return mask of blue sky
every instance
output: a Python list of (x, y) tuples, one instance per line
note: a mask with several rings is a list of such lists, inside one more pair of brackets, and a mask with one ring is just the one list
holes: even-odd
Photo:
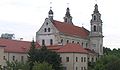
[[(67, 5), (67, 3), (69, 3), (70, 11), (73, 18), (73, 23), (78, 26), (82, 26), (82, 25), (89, 30), (90, 30), (90, 26), (91, 14), (93, 13), (94, 7), (94, 6), (96, 2), (95, 0), (0, 0), (0, 34), (4, 33), (8, 33), (15, 34), (16, 39), (23, 38), (24, 40), (31, 41), (34, 36), (35, 39), (35, 36), (36, 32), (37, 32), (43, 23), (45, 19), (48, 15), (48, 10), (49, 12), (50, 7), (51, 5), (52, 7), (53, 12), (54, 10), (54, 19), (56, 20), (63, 21), (63, 17), (64, 17)], [(99, 10), (102, 16), (101, 16), (103, 23), (104, 44), (105, 47), (114, 48), (120, 48), (120, 18), (119, 20), (120, 12), (120, 8), (119, 10), (120, 3), (119, 5), (120, 1), (118, 0), (97, 0), (97, 5), (98, 3)], [(52, 4), (50, 5), (50, 2), (52, 2)]]

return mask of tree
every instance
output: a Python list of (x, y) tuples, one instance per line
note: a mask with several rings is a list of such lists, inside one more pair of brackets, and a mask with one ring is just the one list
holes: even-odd
[[(120, 62), (119, 57), (118, 57), (114, 55), (105, 55), (97, 61), (95, 65), (94, 70), (117, 70), (115, 69), (117, 64), (118, 66), (119, 64), (118, 68), (120, 67)], [(111, 69), (111, 67), (112, 67), (112, 68)], [(120, 69), (118, 69), (118, 70), (119, 70)]]
[(53, 66), (45, 62), (41, 63), (37, 62), (35, 62), (33, 68), (33, 70), (53, 70), (52, 67)]
[(30, 66), (30, 70), (32, 70), (33, 65), (34, 67), (34, 62), (35, 62), (37, 57), (36, 56), (37, 49), (35, 48), (35, 44), (34, 39), (31, 43), (31, 45), (30, 49), (28, 53), (28, 61)]
[(29, 49), (28, 56), (28, 61), (30, 64), (30, 68), (31, 66), (30, 70), (32, 70), (33, 65), (34, 67), (34, 62), (40, 62), (41, 63), (46, 62), (52, 65), (53, 69), (57, 70), (61, 70), (61, 62), (60, 55), (58, 55), (58, 53), (48, 50), (46, 46), (42, 46), (39, 50), (38, 47), (36, 50), (35, 46), (35, 42), (33, 41), (32, 40), (30, 51)]
[(7, 70), (20, 70), (18, 69), (25, 70), (29, 70), (29, 68), (30, 68), (28, 63), (26, 63), (15, 61), (11, 61), (13, 62), (6, 61), (7, 66), (6, 67)]
[(60, 55), (58, 55), (58, 53), (51, 51), (46, 48), (46, 46), (42, 46), (41, 50), (40, 48), (39, 50), (39, 54), (37, 55), (39, 55), (38, 59), (39, 57), (39, 62), (43, 63), (42, 62), (44, 61), (50, 63), (48, 64), (52, 64), (53, 68), (53, 69), (57, 70), (61, 70), (61, 62)]

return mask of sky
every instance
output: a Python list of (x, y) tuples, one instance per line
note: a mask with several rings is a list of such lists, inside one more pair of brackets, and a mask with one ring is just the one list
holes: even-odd
[[(30, 41), (34, 38), (35, 38), (36, 32), (39, 30), (45, 19), (46, 18), (48, 17), (48, 12), (50, 9), (51, 6), (54, 13), (54, 19), (59, 21), (63, 21), (63, 17), (65, 16), (66, 8), (69, 7), (70, 9), (71, 16), (73, 17), (73, 21), (74, 25), (82, 27), (83, 25), (86, 29), (90, 30), (90, 26), (91, 14), (92, 14), (94, 9), (94, 6), (97, 2), (99, 11), (101, 14), (101, 18), (103, 22), (103, 28), (104, 42), (104, 46), (112, 49), (115, 48), (120, 48), (120, 11), (120, 1), (118, 0), (0, 0), (0, 36), (2, 33), (6, 33), (15, 34), (15, 39), (18, 39), (23, 38), (23, 40)], [(49, 3), (52, 2), (52, 4)]]

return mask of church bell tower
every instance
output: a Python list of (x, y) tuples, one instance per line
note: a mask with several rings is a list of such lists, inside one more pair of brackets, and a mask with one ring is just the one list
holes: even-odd
[(102, 28), (102, 24), (101, 15), (98, 10), (98, 6), (96, 3), (95, 6), (93, 7), (95, 7), (93, 12), (91, 22), (90, 20), (91, 26), (91, 31), (89, 37), (90, 35), (90, 49), (96, 51), (94, 52), (98, 53), (98, 55), (103, 55), (103, 39)]
[(72, 21), (72, 15), (71, 17), (69, 6), (66, 10), (66, 13), (64, 18), (64, 22), (71, 24), (73, 24)]

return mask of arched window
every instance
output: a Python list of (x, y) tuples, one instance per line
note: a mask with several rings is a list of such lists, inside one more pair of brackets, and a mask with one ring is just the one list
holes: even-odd
[(50, 45), (53, 45), (53, 41), (54, 40), (50, 39)]
[(48, 25), (48, 23), (45, 24)]
[(44, 32), (47, 32), (47, 30), (48, 29), (44, 28)]
[(93, 28), (94, 32), (98, 31), (97, 30), (97, 27), (95, 25)]
[(94, 16), (94, 20), (96, 20), (96, 16)]
[(69, 40), (67, 40), (67, 43), (69, 43)]
[(48, 32), (50, 32), (50, 28), (48, 28)]
[(71, 42), (74, 43), (74, 41)]
[(42, 42), (42, 46), (45, 45), (45, 40), (43, 38)]

